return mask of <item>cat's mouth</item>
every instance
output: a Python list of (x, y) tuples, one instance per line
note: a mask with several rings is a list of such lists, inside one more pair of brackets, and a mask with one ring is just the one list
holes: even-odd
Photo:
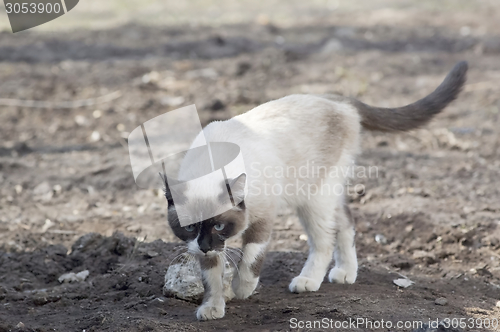
[(203, 257), (215, 257), (223, 253), (224, 249), (225, 248), (221, 248), (211, 249), (205, 252), (198, 248), (191, 248), (187, 251), (190, 253), (196, 256)]
[(207, 252), (203, 254), (203, 256), (210, 257), (215, 257), (219, 255), (222, 251), (223, 250), (211, 250), (207, 251)]

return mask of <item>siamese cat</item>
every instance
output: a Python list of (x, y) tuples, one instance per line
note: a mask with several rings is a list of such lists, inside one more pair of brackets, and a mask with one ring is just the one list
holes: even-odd
[[(209, 320), (221, 318), (225, 315), (225, 301), (233, 296), (240, 299), (248, 298), (255, 290), (278, 208), (284, 203), (295, 209), (308, 237), (309, 255), (301, 273), (289, 283), (289, 290), (294, 293), (313, 292), (319, 290), (333, 257), (336, 265), (327, 273), (329, 282), (353, 284), (356, 280), (358, 266), (354, 241), (355, 231), (349, 209), (346, 205), (344, 193), (327, 189), (343, 187), (347, 180), (342, 171), (331, 177), (325, 169), (350, 167), (359, 151), (360, 132), (362, 128), (387, 132), (408, 131), (419, 127), (427, 123), (457, 97), (466, 80), (467, 62), (460, 62), (452, 70), (437, 89), (426, 97), (407, 106), (396, 108), (382, 108), (369, 106), (355, 99), (333, 95), (292, 95), (268, 102), (230, 120), (212, 122), (202, 130), (207, 142), (230, 142), (239, 145), (244, 160), (246, 172), (220, 185), (220, 192), (227, 188), (234, 201), (238, 203), (230, 210), (215, 217), (181, 228), (175, 206), (184, 202), (173, 202), (168, 185), (165, 180), (165, 193), (168, 203), (168, 221), (175, 235), (187, 243), (189, 253), (198, 257), (202, 271), (205, 294), (203, 303), (197, 310), (196, 316), (200, 320)], [(225, 241), (239, 236), (243, 239), (242, 256), (232, 283), (233, 294), (224, 294), (222, 278), (224, 266)], [(187, 188), (184, 197), (188, 200), (197, 200), (204, 205), (214, 195), (205, 195), (208, 189), (199, 184)], [(323, 171), (309, 173), (305, 176), (296, 170), (311, 169), (311, 165)]]

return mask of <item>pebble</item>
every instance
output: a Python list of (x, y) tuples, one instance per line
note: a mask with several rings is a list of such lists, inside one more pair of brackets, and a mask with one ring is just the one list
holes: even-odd
[(384, 235), (380, 234), (377, 234), (375, 237), (375, 241), (378, 243), (383, 245), (387, 244), (387, 239)]
[(99, 110), (95, 110), (92, 114), (95, 119), (97, 119), (101, 117), (102, 116), (102, 112)]
[(74, 119), (78, 126), (84, 126), (88, 125), (89, 122), (85, 116), (81, 115), (76, 115)]
[(93, 131), (91, 135), (90, 134), (90, 139), (92, 142), (96, 142), (100, 140), (101, 138), (101, 136), (99, 132), (97, 131)]
[(159, 255), (159, 253), (155, 251), (148, 251), (147, 254), (148, 257), (153, 258)]
[(160, 101), (162, 105), (175, 107), (178, 106), (182, 105), (185, 101), (185, 98), (181, 96), (173, 97), (165, 96), (167, 97), (163, 97)]
[(16, 185), (15, 188), (15, 190), (17, 194), (21, 194), (23, 190), (23, 187), (20, 185)]
[(33, 194), (39, 196), (37, 195), (42, 195), (52, 191), (52, 188), (48, 182), (44, 181), (35, 187), (33, 191)]
[(49, 295), (44, 291), (39, 291), (41, 292), (37, 292), (33, 299), (33, 302), (35, 305), (42, 306), (50, 302), (49, 299)]
[(393, 280), (393, 283), (398, 286), (403, 288), (407, 288), (414, 284), (414, 282), (406, 278), (401, 278)]
[(88, 277), (89, 273), (88, 269), (80, 272), (75, 274), (74, 272), (67, 273), (62, 275), (58, 278), (58, 280), (60, 283), (67, 282), (78, 282), (83, 281)]
[(442, 297), (435, 299), (435, 304), (438, 305), (444, 306), (448, 304), (448, 300), (446, 298)]

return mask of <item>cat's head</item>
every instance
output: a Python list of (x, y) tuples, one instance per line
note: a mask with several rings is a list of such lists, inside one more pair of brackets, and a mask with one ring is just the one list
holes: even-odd
[[(203, 195), (204, 190), (201, 188), (188, 187), (183, 194), (181, 199), (174, 202), (167, 183), (164, 179), (165, 185), (164, 190), (168, 205), (168, 221), (172, 230), (177, 237), (187, 243), (189, 252), (196, 255), (205, 256), (211, 256), (216, 254), (225, 248), (225, 243), (228, 239), (232, 238), (241, 233), (248, 227), (248, 219), (246, 215), (246, 207), (244, 202), (246, 179), (246, 174), (243, 173), (235, 179), (231, 179), (216, 187), (220, 189), (220, 193), (216, 193), (210, 192), (210, 195)], [(188, 202), (190, 205), (219, 204), (218, 200), (226, 191), (230, 193), (231, 198), (233, 202), (239, 202), (236, 206), (225, 212), (216, 216), (184, 227), (180, 224), (177, 210), (184, 210), (180, 206), (187, 203), (187, 200), (196, 200)]]

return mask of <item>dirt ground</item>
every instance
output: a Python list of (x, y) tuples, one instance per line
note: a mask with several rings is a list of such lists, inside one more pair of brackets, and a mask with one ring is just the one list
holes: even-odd
[[(0, 331), (148, 331), (291, 330), (290, 320), (357, 319), (423, 322), (455, 318), (500, 320), (500, 96), (498, 92), (500, 77), (500, 4), (495, 1), (443, 1), (441, 5), (412, 6), (412, 1), (376, 1), (366, 10), (333, 8), (307, 12), (307, 19), (281, 20), (260, 13), (241, 23), (154, 25), (131, 22), (99, 30), (80, 28), (57, 31), (0, 32)], [(225, 319), (209, 322), (197, 322), (194, 314), (197, 304), (162, 296), (163, 278), (179, 244), (167, 226), (165, 202), (160, 190), (140, 190), (134, 183), (129, 162), (126, 138), (131, 130), (161, 113), (195, 103), (204, 124), (239, 114), (267, 101), (293, 93), (341, 93), (377, 106), (398, 106), (414, 101), (432, 91), (457, 61), (468, 60), (470, 68), (468, 83), (457, 101), (425, 128), (402, 134), (363, 133), (363, 151), (357, 163), (374, 171), (351, 180), (351, 187), (364, 186), (365, 192), (351, 192), (349, 198), (357, 229), (356, 242), (360, 264), (359, 279), (353, 286), (324, 283), (318, 292), (298, 295), (287, 292), (288, 282), (299, 273), (308, 249), (303, 232), (293, 211), (284, 210), (276, 220), (271, 248), (265, 262), (258, 292), (249, 299), (228, 302)], [(90, 271), (86, 281), (61, 285), (57, 279), (66, 272)], [(58, 102), (90, 99), (96, 105), (66, 109), (54, 107)], [(348, 331), (414, 331), (417, 327), (377, 329), (363, 326)], [(392, 282), (403, 275), (416, 283), (404, 290)], [(26, 99), (51, 102), (43, 108), (31, 108), (21, 105)], [(475, 324), (469, 331), (495, 331)], [(434, 304), (441, 297), (448, 301), (445, 305)], [(272, 2), (277, 10), (285, 2)], [(368, 1), (357, 1), (358, 8)]]

